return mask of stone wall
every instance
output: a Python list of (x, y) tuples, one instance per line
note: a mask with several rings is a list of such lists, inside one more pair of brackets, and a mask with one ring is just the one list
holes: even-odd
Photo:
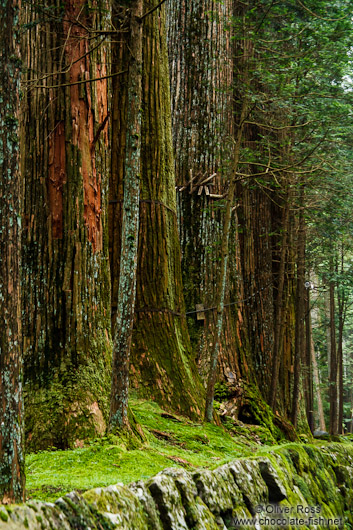
[(59, 499), (55, 503), (29, 502), (24, 506), (0, 507), (0, 530), (45, 530), (111, 530), (115, 529), (134, 530), (220, 530), (246, 527), (244, 523), (239, 525), (238, 518), (256, 518), (249, 526), (258, 529), (266, 527), (279, 528), (287, 520), (292, 528), (337, 528), (338, 518), (345, 522), (345, 528), (352, 528), (353, 522), (353, 444), (325, 443), (318, 446), (290, 444), (278, 447), (261, 456), (233, 461), (214, 470), (199, 470), (194, 472), (173, 468), (167, 469), (146, 481), (134, 483), (127, 486), (120, 484), (88, 491), (81, 495), (73, 492)]

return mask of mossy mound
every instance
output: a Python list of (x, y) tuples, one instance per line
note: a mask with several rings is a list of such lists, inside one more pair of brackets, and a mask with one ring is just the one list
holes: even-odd
[(235, 434), (244, 434), (249, 431), (248, 427), (257, 434), (258, 438), (261, 443), (272, 444), (280, 442), (285, 439), (294, 441), (298, 438), (294, 428), (290, 422), (284, 418), (274, 413), (267, 403), (266, 403), (258, 389), (253, 385), (243, 383), (241, 387), (234, 388), (230, 385), (225, 383), (217, 383), (215, 391), (216, 407), (219, 412), (225, 426), (229, 429), (233, 428)]

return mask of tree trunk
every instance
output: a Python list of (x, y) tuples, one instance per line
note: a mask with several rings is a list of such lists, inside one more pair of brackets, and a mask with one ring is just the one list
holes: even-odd
[(329, 390), (330, 412), (330, 434), (338, 434), (338, 421), (337, 398), (337, 361), (336, 340), (335, 317), (335, 283), (333, 279), (334, 271), (333, 257), (331, 255), (330, 260), (330, 281), (329, 285), (330, 303), (330, 343), (331, 357), (329, 377)]
[(135, 303), (138, 244), (141, 159), (141, 116), (142, 94), (142, 23), (139, 19), (143, 13), (143, 0), (136, 0), (130, 9), (130, 32), (128, 45), (130, 52), (128, 79), (128, 94), (126, 126), (126, 153), (124, 183), (124, 194), (122, 224), (122, 233), (117, 315), (115, 325), (113, 355), (112, 383), (110, 409), (109, 430), (114, 432), (118, 429), (129, 428), (128, 411), (129, 365)]
[(80, 0), (70, 0), (65, 3), (65, 15), (55, 1), (49, 2), (44, 13), (40, 4), (25, 4), (24, 18), (29, 28), (24, 35), (23, 56), (26, 68), (22, 131), (23, 152), (24, 204), (23, 262), (24, 266), (24, 330), (26, 429), (28, 448), (37, 449), (52, 446), (65, 448), (84, 438), (105, 433), (109, 402), (111, 350), (110, 329), (110, 286), (107, 239), (106, 203), (109, 168), (108, 147), (107, 65), (109, 61), (109, 48), (102, 46), (100, 34), (94, 40), (86, 27), (98, 32), (107, 27), (108, 5)]
[(297, 276), (296, 299), (295, 343), (294, 362), (294, 373), (292, 411), (292, 421), (294, 426), (297, 427), (299, 410), (300, 391), (302, 372), (301, 367), (305, 360), (304, 328), (305, 310), (305, 231), (304, 206), (304, 190), (301, 186), (299, 201), (299, 214), (297, 244)]
[(282, 222), (283, 230), (282, 240), (280, 250), (280, 260), (278, 284), (276, 303), (276, 319), (274, 331), (274, 347), (272, 363), (272, 378), (270, 396), (270, 404), (274, 412), (276, 408), (276, 395), (279, 373), (283, 343), (282, 339), (283, 335), (284, 321), (283, 317), (284, 309), (284, 299), (285, 276), (287, 252), (287, 244), (289, 224), (289, 206), (287, 199), (283, 207), (283, 218)]
[(311, 338), (311, 353), (312, 357), (313, 375), (316, 391), (317, 401), (318, 407), (319, 429), (326, 432), (326, 425), (325, 420), (322, 400), (320, 387), (320, 383), (319, 372), (316, 357), (314, 343), (312, 335)]
[[(140, 221), (135, 318), (131, 349), (131, 384), (142, 396), (154, 399), (167, 409), (197, 418), (201, 415), (203, 391), (192, 352), (186, 322), (182, 286), (176, 208), (174, 163), (172, 149), (168, 62), (165, 29), (165, 6), (160, 6), (143, 19), (142, 124), (142, 147), (140, 201)], [(119, 228), (121, 211), (116, 205), (121, 201), (123, 170), (119, 158), (114, 157), (110, 196), (111, 207), (110, 216), (113, 220), (110, 236), (111, 260), (116, 260), (118, 241), (121, 237)], [(126, 93), (114, 91), (113, 139), (120, 153), (124, 151), (125, 137)], [(159, 4), (157, 0), (145, 3), (144, 9), (145, 13)], [(112, 283), (116, 286), (116, 266), (112, 261)], [(113, 292), (113, 310), (117, 305), (117, 288)], [(127, 50), (119, 50), (118, 62), (123, 60)]]
[[(215, 311), (207, 309), (214, 306), (220, 255), (220, 244), (224, 215), (223, 197), (227, 187), (226, 180), (231, 148), (230, 140), (234, 126), (232, 95), (233, 51), (229, 21), (232, 14), (232, 1), (219, 2), (214, 0), (169, 0), (167, 4), (168, 20), (168, 45), (170, 69), (173, 142), (176, 154), (176, 173), (178, 216), (182, 255), (182, 269), (185, 298), (187, 310), (190, 314), (188, 324), (193, 347), (197, 353), (199, 370), (203, 379), (207, 378), (213, 341), (213, 333), (217, 319)], [(225, 307), (223, 327), (219, 348), (218, 376), (223, 380), (233, 381), (240, 378), (240, 352), (242, 348), (241, 323), (234, 305)], [(239, 292), (239, 265), (236, 261), (238, 245), (235, 222), (233, 222), (230, 237), (231, 252), (227, 274), (226, 302), (233, 302), (242, 297)], [(195, 313), (196, 308), (201, 306), (207, 311)]]
[(313, 434), (314, 430), (314, 406), (313, 383), (312, 351), (312, 334), (310, 300), (310, 289), (308, 288), (306, 292), (306, 300), (305, 323), (305, 336), (306, 340), (305, 357), (306, 360), (305, 365), (306, 370), (305, 377), (306, 404), (307, 418), (310, 430)]
[[(325, 324), (326, 334), (327, 358), (327, 362), (328, 374), (330, 374), (331, 366), (331, 340), (330, 317), (330, 293), (328, 288), (324, 293), (324, 304)], [(323, 280), (325, 284), (329, 284), (329, 280), (324, 276)]]
[(216, 383), (218, 357), (220, 340), (222, 331), (223, 321), (224, 302), (227, 276), (227, 268), (229, 249), (229, 235), (231, 223), (231, 217), (234, 204), (234, 199), (242, 139), (243, 136), (244, 122), (248, 109), (246, 97), (242, 105), (241, 113), (239, 119), (237, 134), (235, 141), (234, 152), (234, 158), (228, 193), (226, 200), (226, 205), (221, 244), (221, 258), (216, 287), (215, 307), (217, 308), (217, 317), (215, 329), (214, 331), (209, 373), (207, 383), (205, 417), (206, 421), (211, 422), (213, 418), (213, 407), (215, 383)]
[(343, 333), (344, 325), (343, 314), (339, 310), (338, 320), (339, 318), (338, 327), (338, 346), (337, 350), (338, 378), (338, 434), (344, 434), (343, 415), (344, 386), (343, 385)]
[[(344, 434), (344, 424), (343, 420), (344, 410), (344, 393), (343, 370), (343, 334), (347, 311), (347, 303), (345, 290), (343, 286), (338, 292), (337, 296), (338, 302), (338, 346), (337, 351), (338, 373), (338, 433)], [(342, 242), (340, 249), (340, 271), (336, 271), (340, 273), (341, 278), (343, 279), (345, 273), (344, 268), (344, 246)], [(338, 262), (337, 264), (337, 270), (338, 268)]]
[(21, 215), (18, 131), (20, 63), (19, 42), (18, 5), (16, 1), (5, 0), (0, 6), (0, 18), (2, 22), (2, 29), (0, 37), (0, 91), (1, 95), (0, 116), (0, 278), (0, 488), (0, 505), (24, 501), (25, 476), (24, 471), (22, 383), (21, 307), (20, 270), (21, 235)]
[(351, 387), (350, 398), (350, 415), (351, 419), (349, 432), (352, 433), (353, 433), (353, 387)]

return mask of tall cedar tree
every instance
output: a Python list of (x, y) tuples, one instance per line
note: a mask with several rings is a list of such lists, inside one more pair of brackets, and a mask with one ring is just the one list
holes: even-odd
[[(225, 194), (227, 190), (227, 181), (230, 155), (232, 150), (231, 137), (233, 133), (233, 53), (231, 25), (232, 1), (221, 2), (213, 0), (194, 0), (194, 2), (170, 0), (168, 4), (168, 49), (170, 69), (173, 142), (176, 155), (176, 174), (179, 227), (182, 252), (182, 269), (185, 298), (187, 310), (190, 314), (188, 322), (193, 345), (197, 352), (200, 373), (205, 379), (208, 372), (213, 340), (213, 331), (217, 320), (214, 308), (220, 254), (219, 241), (221, 237)], [(234, 305), (224, 308), (224, 325), (219, 347), (220, 356), (219, 375), (221, 379), (236, 383), (246, 365), (240, 363), (238, 352), (242, 352), (241, 323)], [(228, 303), (242, 297), (237, 280), (237, 233), (233, 222), (230, 244), (233, 250), (229, 257), (226, 297)]]
[(21, 374), (22, 361), (20, 283), (21, 220), (18, 127), (20, 62), (19, 53), (19, 30), (17, 1), (9, 0), (0, 3), (0, 17), (3, 26), (0, 37), (0, 92), (1, 96), (0, 115), (0, 398), (1, 402), (0, 411), (0, 503), (4, 504), (24, 501), (24, 490), (25, 484), (22, 430), (23, 414)]
[[(157, 0), (144, 3), (143, 32), (142, 109), (141, 178), (140, 191), (140, 214), (135, 315), (131, 349), (131, 365), (130, 374), (132, 386), (143, 396), (154, 399), (166, 408), (196, 418), (200, 417), (204, 392), (200, 382), (191, 348), (186, 321), (182, 287), (176, 207), (174, 164), (172, 146), (168, 63), (165, 27), (165, 5), (160, 6)], [(109, 215), (111, 272), (112, 276), (112, 308), (114, 313), (117, 307), (121, 246), (121, 225), (126, 137), (128, 95), (126, 89), (128, 82), (127, 75), (114, 78), (113, 93), (112, 171), (110, 190), (110, 211)], [(128, 63), (129, 51), (125, 45), (117, 50), (113, 61), (118, 73)]]
[[(24, 4), (25, 31), (23, 42), (23, 59), (25, 64), (22, 135), (22, 171), (24, 182), (23, 278), (26, 429), (28, 448), (37, 449), (50, 446), (65, 448), (86, 437), (105, 432), (109, 403), (111, 350), (110, 327), (110, 285), (107, 230), (107, 193), (109, 173), (108, 132), (107, 66), (110, 60), (108, 49), (99, 33), (105, 29), (108, 4), (104, 1), (69, 0), (60, 6), (53, 0), (44, 7), (38, 2)], [(99, 34), (95, 40), (90, 37)]]

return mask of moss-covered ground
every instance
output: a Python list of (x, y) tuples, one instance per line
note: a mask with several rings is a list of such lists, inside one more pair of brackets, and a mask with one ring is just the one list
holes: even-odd
[[(183, 467), (189, 470), (200, 468), (214, 468), (238, 457), (247, 457), (273, 449), (274, 439), (263, 427), (259, 434), (259, 427), (255, 426), (247, 428), (243, 426), (230, 431), (218, 426), (209, 424), (201, 425), (180, 417), (168, 415), (155, 403), (133, 399), (130, 404), (137, 420), (143, 428), (147, 441), (143, 444), (123, 440), (116, 437), (105, 437), (88, 442), (84, 447), (64, 451), (55, 449), (28, 454), (26, 458), (27, 476), (27, 497), (51, 501), (73, 490), (83, 491), (120, 482), (125, 484), (141, 479), (147, 479), (167, 467)], [(284, 439), (280, 443), (287, 443)]]

